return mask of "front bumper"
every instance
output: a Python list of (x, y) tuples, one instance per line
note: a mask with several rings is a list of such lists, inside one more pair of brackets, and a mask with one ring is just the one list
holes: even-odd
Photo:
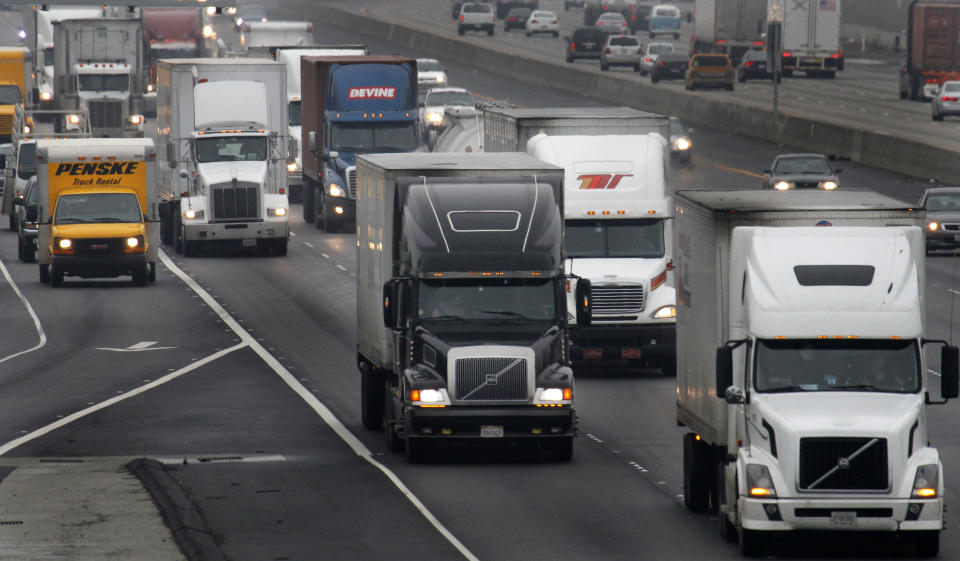
[[(492, 441), (507, 439), (568, 437), (576, 435), (576, 413), (572, 406), (554, 407), (539, 407), (531, 405), (514, 405), (510, 406), (449, 406), (440, 408), (406, 407), (404, 414), (404, 433), (412, 438), (459, 439), (480, 439)], [(486, 437), (482, 435), (482, 427), (502, 427), (502, 437)]]
[[(331, 197), (324, 194), (324, 208), (329, 207), (339, 221), (355, 221), (356, 217), (356, 200), (345, 197)], [(342, 209), (342, 213), (336, 213), (335, 210), (338, 207)]]
[(941, 530), (943, 526), (943, 499), (852, 499), (846, 498), (824, 499), (804, 499), (788, 498), (756, 499), (741, 497), (738, 502), (741, 524), (745, 529), (772, 531), (811, 530), (858, 531), (900, 531)]
[(929, 230), (925, 232), (926, 246), (927, 249), (950, 249), (960, 247), (960, 230), (956, 231), (946, 231), (930, 232)]
[(585, 328), (575, 327), (570, 328), (572, 342), (571, 355), (572, 360), (593, 361), (640, 361), (646, 364), (659, 364), (676, 359), (676, 323), (671, 323), (652, 324), (593, 325)]
[(51, 255), (51, 266), (57, 270), (61, 270), (66, 274), (85, 278), (108, 277), (113, 277), (132, 274), (134, 270), (141, 269), (147, 264), (147, 253), (102, 256)]
[(188, 222), (184, 224), (184, 236), (187, 241), (213, 241), (271, 239), (285, 239), (289, 237), (289, 229), (287, 221), (271, 221), (267, 222), (236, 222), (214, 223), (192, 223)]

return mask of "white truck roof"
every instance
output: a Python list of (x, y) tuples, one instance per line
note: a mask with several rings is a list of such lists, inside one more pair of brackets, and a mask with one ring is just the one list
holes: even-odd
[[(222, 124), (248, 122), (265, 128), (269, 122), (266, 84), (260, 82), (238, 81), (216, 81), (197, 84), (194, 88), (195, 128), (199, 130), (218, 126)], [(223, 100), (229, 98), (239, 103), (224, 104)]]
[(44, 158), (49, 161), (74, 160), (81, 158), (89, 159), (95, 156), (112, 156), (119, 160), (140, 160), (144, 159), (154, 152), (154, 141), (148, 138), (77, 138), (75, 139), (40, 139), (36, 141), (39, 158)]
[(302, 49), (283, 49), (277, 51), (276, 60), (286, 65), (287, 73), (287, 85), (288, 101), (300, 100), (301, 90), (300, 58), (304, 56), (361, 56), (367, 54), (367, 48), (304, 48)]
[[(664, 218), (670, 216), (670, 205), (667, 198), (664, 165), (665, 139), (656, 132), (642, 135), (586, 135), (564, 136), (536, 135), (527, 142), (527, 153), (543, 161), (563, 167), (565, 171), (565, 218)], [(610, 215), (604, 215), (602, 211), (610, 211)]]

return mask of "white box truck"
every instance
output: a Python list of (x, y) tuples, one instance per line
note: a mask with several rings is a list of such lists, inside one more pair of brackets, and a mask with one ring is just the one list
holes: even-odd
[(763, 49), (768, 16), (767, 11), (767, 0), (695, 0), (693, 34), (691, 41), (693, 53), (710, 53), (715, 52), (727, 54), (732, 60), (735, 66), (747, 50)]
[(306, 21), (283, 21), (272, 20), (268, 21), (258, 21), (244, 22), (241, 28), (241, 50), (249, 56), (266, 58), (270, 56), (269, 51), (270, 47), (285, 46), (289, 47), (300, 46), (308, 46), (313, 44), (313, 24)]
[[(369, 54), (366, 45), (352, 45), (312, 46), (308, 48), (286, 47), (277, 48), (273, 52), (273, 56), (276, 61), (285, 65), (287, 81), (288, 121), (287, 132), (290, 137), (299, 141), (301, 137), (302, 110), (300, 60), (301, 56), (361, 56)], [(301, 172), (302, 168), (302, 148), (297, 148), (295, 161), (287, 165), (289, 194), (291, 202), (302, 202), (303, 177)]]
[(287, 134), (286, 74), (284, 65), (273, 61), (258, 59), (164, 59), (158, 62), (158, 126), (159, 192), (166, 202), (161, 208), (163, 240), (185, 255), (195, 255), (205, 244), (237, 244), (280, 255), (286, 255), (288, 238), (287, 162), (293, 158), (292, 144)]
[[(571, 327), (571, 358), (586, 364), (656, 367), (671, 376), (676, 369), (675, 290), (667, 281), (672, 245), (672, 206), (668, 197), (664, 164), (667, 141), (657, 133), (643, 135), (580, 135), (558, 136), (539, 134), (527, 142), (527, 153), (541, 160), (564, 168), (566, 273), (591, 280), (593, 299), (592, 322), (589, 327)], [(574, 285), (567, 290), (568, 310), (573, 311)]]
[(719, 512), (721, 534), (729, 541), (738, 541), (745, 555), (765, 554), (772, 532), (801, 530), (895, 532), (914, 543), (921, 556), (936, 555), (944, 522), (943, 471), (938, 451), (930, 445), (925, 409), (931, 386), (924, 346), (940, 345), (940, 403), (958, 396), (958, 348), (924, 338), (924, 211), (868, 190), (848, 190), (840, 192), (676, 191), (677, 339), (677, 420), (691, 430), (683, 439), (684, 503), (693, 511), (706, 511), (712, 503)]
[(844, 69), (844, 54), (841, 43), (841, 12), (842, 0), (813, 0), (804, 2), (777, 0), (768, 0), (768, 10), (772, 17), (782, 19), (782, 71), (784, 76), (789, 76), (796, 71), (803, 71), (808, 76), (822, 76), (833, 78), (837, 72)]

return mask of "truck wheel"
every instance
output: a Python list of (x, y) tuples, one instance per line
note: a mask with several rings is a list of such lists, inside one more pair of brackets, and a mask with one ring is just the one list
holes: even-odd
[(315, 204), (315, 187), (312, 180), (304, 177), (303, 192), (303, 204), (302, 209), (304, 222), (313, 223), (315, 212), (314, 208)]
[(570, 437), (561, 437), (552, 439), (550, 449), (554, 459), (557, 462), (567, 462), (571, 461), (573, 454), (573, 445), (574, 439), (571, 435)]
[(661, 375), (668, 377), (676, 377), (676, 358), (675, 357), (671, 358), (665, 359), (661, 365)]
[(182, 255), (184, 248), (183, 232), (182, 223), (182, 219), (180, 215), (179, 208), (173, 209), (176, 213), (174, 221), (173, 234), (173, 243), (175, 252)]
[(738, 531), (738, 541), (740, 553), (745, 557), (756, 557), (761, 556), (765, 553), (767, 542), (766, 535), (760, 531), (744, 529), (741, 526)]
[(17, 226), (16, 221), (15, 215), (12, 211), (8, 219), (8, 227), (9, 231), (16, 231)]
[(43, 265), (39, 265), (39, 281), (42, 283), (49, 283), (51, 280), (49, 265), (41, 264)]
[(913, 541), (916, 554), (920, 557), (934, 557), (938, 555), (940, 547), (940, 531), (917, 531), (911, 533), (915, 534)]
[(281, 239), (276, 241), (273, 250), (273, 254), (276, 256), (286, 256), (288, 248), (288, 239)]
[(659, 83), (660, 79), (656, 73), (651, 73), (650, 76), (651, 83), (655, 83), (653, 84)]
[(692, 512), (707, 512), (709, 508), (710, 490), (710, 475), (708, 471), (709, 461), (704, 450), (706, 446), (702, 441), (697, 439), (695, 433), (686, 433), (683, 438), (683, 471), (684, 493), (684, 505)]
[(325, 232), (330, 233), (337, 232), (340, 228), (339, 220), (333, 210), (332, 205), (326, 204), (329, 202), (325, 200), (324, 202), (323, 215), (323, 228)]
[(384, 404), (383, 427), (386, 447), (390, 452), (399, 453), (404, 451), (404, 440), (398, 435), (393, 422), (394, 417), (392, 389), (391, 385), (384, 383)]
[(50, 272), (50, 282), (52, 287), (58, 287), (63, 284), (64, 276), (64, 272), (61, 270), (51, 265)]
[(132, 281), (134, 285), (139, 286), (146, 286), (148, 277), (148, 271), (149, 265), (144, 263), (144, 266), (136, 268), (132, 273)]
[(152, 261), (149, 265), (149, 270), (147, 276), (147, 280), (152, 283), (157, 281), (157, 263)]
[(722, 539), (727, 543), (737, 543), (738, 539), (737, 528), (730, 520), (729, 516), (724, 512), (724, 508), (727, 504), (725, 477), (725, 466), (723, 461), (719, 461), (717, 465), (716, 485), (717, 491), (717, 503), (716, 507), (718, 519), (719, 532)]
[(196, 256), (199, 252), (200, 248), (200, 241), (193, 241), (183, 240), (183, 257), (192, 257)]
[(375, 430), (382, 428), (384, 415), (385, 380), (382, 376), (374, 372), (366, 362), (360, 362), (361, 382), (361, 408), (362, 422), (365, 428)]
[(18, 258), (21, 262), (25, 262), (24, 255), (24, 245), (21, 239), (18, 238), (17, 248)]

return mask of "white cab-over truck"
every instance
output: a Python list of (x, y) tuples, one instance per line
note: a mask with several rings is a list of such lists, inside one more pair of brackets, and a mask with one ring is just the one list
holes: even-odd
[[(54, 107), (63, 110), (76, 110), (83, 106), (87, 107), (92, 135), (109, 137), (128, 136), (143, 137), (143, 119), (142, 111), (144, 90), (142, 22), (138, 19), (108, 18), (60, 20), (54, 23), (54, 64), (55, 82)], [(57, 131), (71, 129), (71, 124), (57, 121)]]
[[(764, 554), (773, 531), (827, 531), (892, 532), (913, 543), (921, 556), (936, 555), (944, 522), (943, 470), (938, 452), (929, 442), (926, 408), (935, 392), (942, 401), (958, 395), (958, 351), (953, 345), (924, 338), (924, 211), (865, 189), (839, 192), (676, 191), (677, 323), (677, 419), (691, 431), (683, 439), (684, 502), (692, 511), (706, 511), (712, 502), (718, 510), (722, 536), (738, 542), (744, 555)], [(924, 347), (940, 345), (940, 360), (928, 363)], [(938, 391), (931, 391), (929, 380), (940, 379)], [(939, 378), (926, 374), (939, 366)]]
[[(563, 167), (565, 174), (565, 234), (566, 274), (591, 279), (593, 299), (592, 324), (586, 327), (571, 327), (572, 359), (657, 367), (672, 375), (675, 370), (675, 289), (667, 283), (667, 277), (672, 236), (671, 204), (668, 198), (664, 162), (667, 142), (658, 133), (639, 135), (580, 135), (558, 136), (539, 134), (527, 142), (527, 153), (545, 162)], [(575, 280), (567, 292), (569, 314), (574, 310)]]
[[(35, 6), (25, 13), (25, 23), (31, 24), (28, 28), (28, 37), (31, 41), (30, 45), (33, 52), (33, 70), (35, 74), (35, 90), (33, 102), (39, 105), (41, 109), (53, 109), (54, 87), (54, 33), (53, 24), (57, 21), (73, 19), (85, 19), (103, 17), (103, 7), (55, 6)], [(31, 34), (29, 27), (34, 29)]]
[(206, 244), (238, 244), (281, 255), (286, 255), (288, 238), (287, 161), (292, 155), (292, 145), (287, 134), (286, 73), (283, 64), (261, 59), (178, 59), (158, 61), (158, 159), (159, 193), (166, 201), (161, 207), (163, 241), (186, 255), (194, 255)]
[[(308, 48), (278, 48), (273, 52), (276, 61), (284, 64), (286, 68), (288, 112), (288, 119), (287, 132), (290, 138), (299, 140), (301, 136), (301, 122), (302, 110), (300, 60), (301, 56), (361, 56), (369, 54), (366, 45), (352, 45), (312, 46)], [(303, 179), (302, 174), (302, 150), (297, 148), (295, 161), (287, 165), (289, 196), (292, 202), (302, 202)]]

